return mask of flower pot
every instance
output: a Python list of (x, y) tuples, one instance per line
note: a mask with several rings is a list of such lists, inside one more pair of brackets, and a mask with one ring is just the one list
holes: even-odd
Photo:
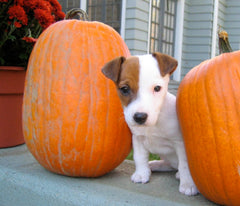
[(0, 66), (0, 148), (10, 147), (22, 144), (24, 143), (24, 139), (22, 129), (22, 108), (23, 96), (25, 76), (26, 72), (24, 67), (18, 67)]

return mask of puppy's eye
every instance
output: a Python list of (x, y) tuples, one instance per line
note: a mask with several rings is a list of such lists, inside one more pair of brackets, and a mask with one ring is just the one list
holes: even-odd
[(158, 85), (154, 87), (154, 91), (157, 92), (159, 92), (161, 90), (161, 86)]
[(119, 89), (122, 95), (127, 96), (130, 94), (130, 90), (129, 86), (124, 86)]

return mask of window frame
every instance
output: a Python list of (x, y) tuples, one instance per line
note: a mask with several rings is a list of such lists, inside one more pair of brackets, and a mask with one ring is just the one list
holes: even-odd
[[(118, 1), (117, 4), (115, 0), (110, 1), (112, 2), (106, 2), (110, 0), (102, 0), (99, 5), (97, 2), (94, 6), (94, 4), (89, 2), (92, 0), (87, 0), (86, 9), (89, 16), (89, 19), (93, 21), (99, 21), (111, 26), (112, 27), (119, 33), (121, 32), (121, 28), (122, 22), (121, 24), (122, 18), (122, 5), (123, 1), (121, 0)], [(98, 7), (99, 6), (101, 7), (101, 16), (100, 18), (96, 16), (96, 11), (90, 12), (89, 11), (90, 7), (94, 9)], [(117, 16), (119, 18), (116, 20), (112, 18), (114, 16), (113, 14), (115, 13), (114, 10), (116, 6), (119, 6), (120, 9), (116, 11), (119, 12)], [(107, 16), (107, 11), (109, 7), (113, 7), (111, 9), (111, 14), (113, 15)], [(111, 19), (110, 21), (107, 17), (111, 17)], [(94, 14), (94, 16), (93, 17), (90, 15)], [(117, 26), (114, 25), (119, 25)]]
[[(151, 10), (150, 27), (149, 50), (151, 53), (156, 51), (166, 53), (172, 56), (174, 55), (175, 49), (175, 43), (176, 27), (177, 21), (176, 23), (177, 15), (177, 8), (178, 0), (152, 0), (151, 5)], [(172, 31), (172, 36), (170, 41), (164, 39), (164, 34), (166, 38), (167, 36), (168, 35), (163, 33), (168, 31)], [(174, 9), (172, 13), (165, 9), (170, 5), (167, 3), (172, 3), (175, 5), (170, 9)], [(169, 20), (169, 16), (173, 17), (173, 25), (168, 26), (170, 25), (169, 24), (165, 25), (165, 21), (167, 21), (167, 23), (172, 22)], [(167, 45), (168, 52), (167, 50), (163, 48), (165, 43), (166, 47)], [(159, 1), (159, 7), (155, 4)], [(170, 44), (171, 48), (169, 46)], [(158, 38), (161, 37), (163, 38)]]

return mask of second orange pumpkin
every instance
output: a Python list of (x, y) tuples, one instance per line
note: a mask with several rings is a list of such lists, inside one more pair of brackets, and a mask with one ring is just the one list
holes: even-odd
[(199, 190), (205, 197), (221, 205), (231, 205), (240, 206), (240, 51), (235, 52), (223, 54), (212, 59), (204, 62), (194, 68), (185, 76), (180, 85), (177, 96), (177, 111), (184, 139), (189, 166), (193, 179)]

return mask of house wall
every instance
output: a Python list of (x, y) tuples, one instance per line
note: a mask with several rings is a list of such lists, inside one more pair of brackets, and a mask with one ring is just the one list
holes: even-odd
[(211, 56), (212, 32), (213, 19), (214, 1), (212, 0), (185, 0), (184, 23), (183, 38), (182, 55), (182, 59), (181, 78), (183, 78), (189, 70), (203, 61), (210, 58)]
[(226, 0), (227, 5), (226, 9), (225, 20), (225, 28), (229, 35), (229, 41), (234, 51), (240, 49), (240, 1), (238, 0)]
[(64, 0), (59, 0), (57, 1), (61, 4), (62, 8), (63, 11), (66, 12), (71, 9), (74, 8), (80, 8), (80, 6), (81, 0), (66, 0), (68, 1)]
[[(214, 22), (214, 6), (215, 0), (177, 0), (180, 2), (184, 2), (184, 11), (183, 30), (181, 51), (178, 51), (177, 59), (181, 62), (177, 79), (179, 80), (179, 75), (181, 80), (189, 70), (203, 61), (219, 54), (218, 43), (218, 38), (213, 28)], [(149, 21), (151, 0), (124, 0), (124, 28), (122, 28), (121, 33), (132, 55), (144, 54), (148, 52), (149, 28)], [(234, 51), (240, 49), (240, 0), (218, 0), (217, 23), (217, 29), (223, 29), (228, 31), (230, 43)], [(81, 7), (86, 4), (87, 0), (71, 0), (70, 7), (75, 2), (81, 2)], [(58, 0), (63, 6), (64, 9), (66, 6), (64, 0)], [(177, 44), (174, 48), (178, 48)], [(175, 43), (179, 43), (177, 40)], [(216, 44), (213, 44), (214, 40)], [(213, 53), (214, 47), (215, 51)]]
[[(218, 11), (218, 26), (217, 30), (225, 30), (225, 25), (226, 13), (227, 5), (226, 0), (219, 0)], [(219, 49), (218, 38), (218, 34), (216, 37), (217, 41), (216, 48), (216, 56), (219, 55)]]
[(218, 16), (218, 26), (223, 29), (225, 29), (225, 25), (226, 11), (227, 5), (226, 0), (219, 0)]
[[(203, 61), (211, 58), (211, 52), (212, 41), (214, 37), (212, 39), (213, 30), (214, 4), (215, 0), (185, 0), (184, 23), (182, 54), (181, 80), (189, 70)], [(234, 51), (240, 49), (240, 0), (218, 0), (218, 8), (217, 29), (223, 29), (227, 31), (229, 35), (229, 40), (232, 47)], [(215, 55), (219, 55), (218, 41), (218, 37), (216, 34), (216, 50)]]
[(148, 34), (149, 8), (150, 0), (132, 0), (130, 1), (126, 1), (126, 5), (125, 26), (125, 32), (124, 39), (132, 55), (143, 54), (147, 53), (148, 47)]

